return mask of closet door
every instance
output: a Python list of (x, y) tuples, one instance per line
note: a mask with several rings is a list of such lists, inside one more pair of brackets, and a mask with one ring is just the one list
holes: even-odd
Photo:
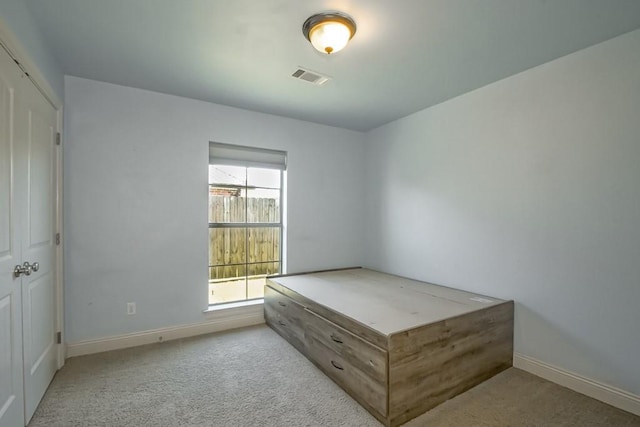
[(25, 425), (23, 406), (22, 331), (21, 280), (15, 277), (13, 271), (15, 266), (21, 263), (21, 242), (15, 232), (19, 221), (17, 206), (21, 203), (15, 190), (15, 167), (17, 162), (14, 135), (16, 108), (16, 92), (21, 80), (21, 74), (13, 61), (4, 50), (0, 48), (0, 426), (21, 426)]
[(18, 171), (16, 183), (26, 180), (20, 187), (25, 200), (21, 207), (23, 212), (20, 231), (22, 254), (22, 261), (34, 266), (31, 274), (22, 277), (22, 311), (25, 417), (26, 422), (30, 420), (53, 377), (57, 369), (55, 258), (55, 163), (56, 111), (28, 79), (24, 80), (19, 106), (23, 120), (16, 120), (16, 141), (24, 154), (25, 164), (24, 170)]
[(4, 50), (0, 48), (0, 359), (0, 426), (17, 427), (28, 423), (57, 369), (55, 257), (55, 159), (56, 111)]

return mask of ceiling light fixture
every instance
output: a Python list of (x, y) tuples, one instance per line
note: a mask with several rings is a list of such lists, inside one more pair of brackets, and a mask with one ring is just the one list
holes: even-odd
[(304, 35), (318, 51), (328, 54), (334, 53), (343, 49), (354, 35), (356, 31), (356, 25), (352, 18), (345, 14), (338, 12), (327, 12), (313, 15), (304, 22), (302, 29)]

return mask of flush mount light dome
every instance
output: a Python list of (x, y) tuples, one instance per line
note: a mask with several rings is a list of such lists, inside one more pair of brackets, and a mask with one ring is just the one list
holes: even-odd
[(328, 54), (334, 53), (343, 49), (356, 32), (356, 25), (352, 18), (345, 14), (338, 12), (327, 12), (313, 15), (304, 22), (302, 30), (304, 35), (318, 51)]

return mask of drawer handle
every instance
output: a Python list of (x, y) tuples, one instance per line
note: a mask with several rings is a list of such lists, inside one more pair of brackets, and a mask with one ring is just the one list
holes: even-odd
[(339, 370), (344, 370), (344, 368), (343, 367), (332, 360), (331, 361), (331, 365), (332, 363), (333, 367)]
[(281, 306), (285, 307), (286, 305), (287, 304), (282, 301), (278, 301), (278, 304)]
[(287, 325), (286, 323), (281, 320), (278, 320), (278, 323), (282, 326), (286, 327)]
[(343, 344), (343, 342), (340, 338), (333, 334), (330, 335), (330, 336), (333, 341), (337, 343)]

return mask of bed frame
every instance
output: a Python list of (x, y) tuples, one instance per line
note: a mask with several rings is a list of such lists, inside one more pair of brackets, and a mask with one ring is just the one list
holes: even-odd
[(386, 426), (398, 426), (512, 366), (513, 342), (513, 301), (506, 301), (360, 268), (273, 277), (269, 278), (265, 287), (265, 319), (268, 324)]

